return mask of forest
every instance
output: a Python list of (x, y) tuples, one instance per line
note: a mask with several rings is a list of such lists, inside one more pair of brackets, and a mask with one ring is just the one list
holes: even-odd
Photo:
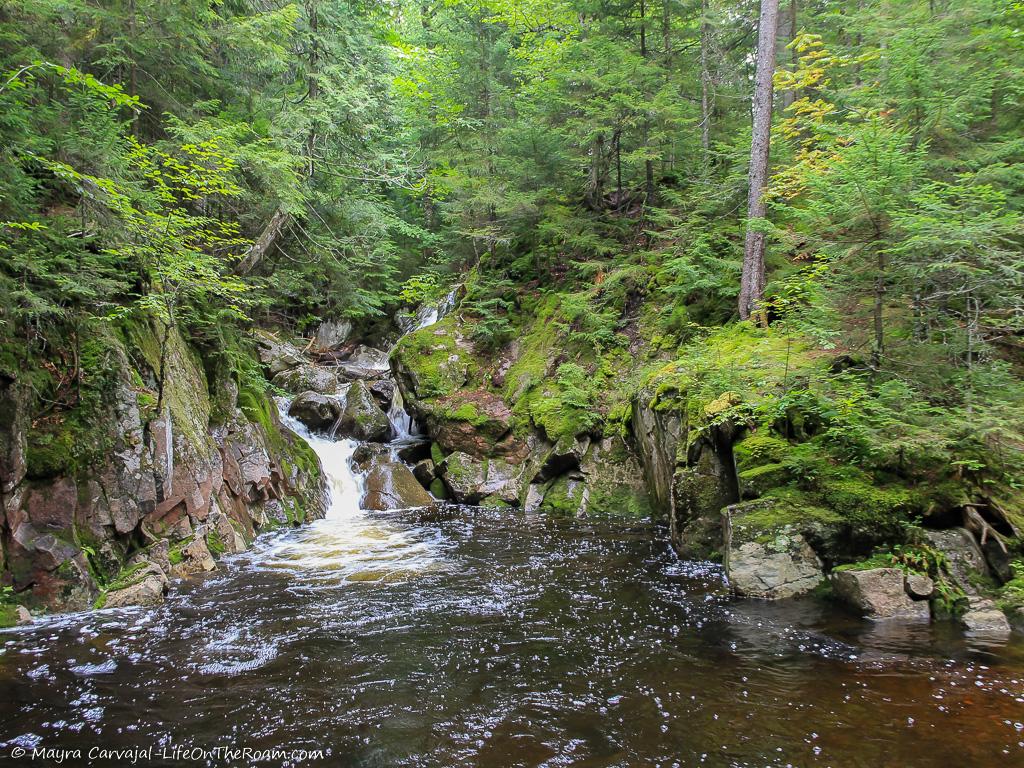
[[(700, 386), (712, 392), (752, 390), (744, 417), (770, 421), (790, 408), (808, 409), (828, 424), (827, 441), (844, 458), (899, 472), (908, 465), (961, 475), (1011, 514), (1020, 514), (1022, 253), (1020, 4), (1011, 2), (781, 2), (607, 2), (538, 0), (362, 3), (132, 2), (3, 3), (0, 318), (5, 372), (29, 371), (43, 420), (75, 418), (102, 372), (87, 369), (91, 329), (140, 313), (182, 333), (241, 377), (251, 374), (238, 350), (254, 322), (305, 331), (327, 316), (371, 327), (400, 307), (439, 295), (470, 273), (464, 307), (482, 350), (498, 350), (515, 336), (538, 301), (548, 301), (564, 342), (565, 381), (585, 370), (592, 390), (571, 395), (599, 401), (637, 355), (637, 310), (646, 298), (642, 344), (663, 361), (698, 357), (716, 369)], [(829, 354), (829, 370), (794, 352), (781, 388), (769, 359), (779, 346)], [(752, 361), (714, 365), (721, 328)], [(615, 404), (603, 402), (583, 418), (604, 421)]]
[[(407, 432), (427, 446), (400, 455), (417, 474), (409, 499), (545, 511), (555, 518), (652, 522), (684, 562), (720, 562), (735, 594), (771, 598), (805, 594), (852, 603), (869, 616), (901, 610), (849, 595), (848, 574), (893, 570), (925, 616), (1024, 626), (1024, 2), (1001, 0), (0, 0), (0, 481), (0, 612), (13, 624), (18, 605), (37, 612), (99, 607), (146, 575), (152, 547), (170, 541), (163, 575), (203, 549), (197, 562), (249, 547), (259, 532), (324, 516), (325, 428), (373, 445)], [(377, 460), (349, 456), (368, 492), (385, 498), (408, 472), (396, 459), (376, 490)], [(964, 531), (978, 567), (963, 573), (949, 531)], [(763, 576), (764, 562), (781, 557), (805, 577)], [(255, 475), (246, 463), (252, 444), (267, 460)], [(910, 577), (930, 579), (919, 596)]]

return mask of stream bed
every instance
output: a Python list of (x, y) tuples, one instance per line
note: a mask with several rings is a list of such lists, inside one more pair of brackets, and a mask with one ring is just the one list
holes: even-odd
[[(324, 750), (320, 760), (301, 762), (278, 756), (260, 764), (353, 766), (950, 766), (1024, 766), (1024, 652), (1018, 640), (993, 645), (946, 625), (875, 624), (846, 616), (813, 599), (773, 603), (731, 599), (717, 565), (678, 561), (649, 525), (553, 518), (516, 511), (453, 506), (382, 513), (360, 510), (360, 480), (348, 467), (357, 443), (310, 438), (331, 480), (332, 505), (327, 518), (302, 528), (267, 533), (247, 553), (223, 558), (219, 572), (175, 586), (161, 608), (110, 610), (58, 617), (0, 635), (0, 762), (10, 761), (11, 750), (176, 747)], [(245, 765), (242, 758), (208, 758), (199, 765)], [(197, 764), (171, 758), (160, 764)]]

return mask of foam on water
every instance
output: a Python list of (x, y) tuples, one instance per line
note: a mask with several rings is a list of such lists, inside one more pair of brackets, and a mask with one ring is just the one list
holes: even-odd
[(419, 533), (411, 526), (405, 526), (362, 509), (360, 503), (363, 493), (363, 478), (353, 469), (352, 458), (359, 444), (348, 439), (334, 441), (309, 432), (301, 423), (287, 415), (287, 401), (279, 402), (283, 424), (304, 438), (320, 459), (327, 482), (329, 499), (326, 516), (285, 536), (268, 538), (240, 557), (256, 568), (302, 573), (305, 583), (311, 579), (333, 583), (352, 581), (383, 581), (403, 577), (436, 565), (437, 555), (431, 545), (431, 537)]

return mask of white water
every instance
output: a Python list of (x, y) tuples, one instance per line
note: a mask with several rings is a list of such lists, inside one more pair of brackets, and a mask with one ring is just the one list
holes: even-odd
[[(414, 317), (406, 318), (407, 329), (403, 327), (403, 335), (423, 329), (435, 324), (454, 308), (458, 287), (451, 290), (439, 304), (421, 307)], [(387, 414), (395, 433), (395, 440), (399, 442), (421, 434), (421, 430), (412, 417), (406, 410), (400, 391), (396, 388)], [(389, 351), (389, 356), (398, 342)]]
[(359, 445), (357, 441), (346, 439), (334, 441), (311, 433), (298, 421), (287, 415), (287, 400), (279, 403), (283, 425), (304, 439), (319, 457), (328, 485), (328, 509), (325, 517), (281, 536), (270, 539), (265, 547), (253, 548), (248, 555), (258, 567), (301, 573), (304, 581), (316, 580), (331, 583), (361, 581), (388, 581), (422, 571), (436, 562), (437, 550), (431, 537), (414, 528), (362, 509), (359, 504), (363, 494), (363, 479), (352, 467), (352, 457)]

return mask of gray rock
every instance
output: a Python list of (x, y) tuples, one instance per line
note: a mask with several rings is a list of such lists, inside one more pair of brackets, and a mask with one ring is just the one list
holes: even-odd
[(338, 369), (341, 375), (350, 379), (377, 379), (390, 370), (390, 365), (387, 353), (375, 348), (364, 346), (359, 346), (349, 359), (339, 364)]
[(393, 399), (396, 390), (396, 386), (394, 382), (388, 379), (381, 379), (369, 382), (369, 388), (371, 392), (377, 400), (383, 406), (389, 406)]
[(524, 486), (523, 467), (499, 458), (479, 459), (462, 452), (455, 452), (448, 456), (437, 469), (453, 499), (461, 503), (476, 504), (488, 497), (510, 504), (517, 504)]
[(166, 574), (171, 572), (171, 566), (169, 558), (169, 542), (165, 539), (159, 539), (153, 544), (145, 549), (138, 552), (131, 556), (127, 562), (128, 567), (143, 562), (149, 562), (155, 564)]
[(756, 524), (747, 524), (747, 516), (760, 514), (772, 501), (750, 501), (732, 505), (722, 510), (723, 562), (731, 588), (739, 595), (772, 599), (782, 599), (805, 594), (813, 589), (824, 580), (823, 565), (795, 522), (788, 522), (783, 518), (766, 530), (760, 518), (754, 517)]
[(272, 379), (273, 384), (288, 392), (295, 394), (311, 391), (328, 395), (337, 393), (339, 389), (339, 380), (335, 371), (326, 367), (308, 363), (304, 363), (295, 367), (274, 375)]
[(149, 563), (133, 576), (133, 582), (125, 587), (108, 593), (103, 607), (112, 608), (131, 606), (151, 606), (161, 604), (164, 600), (164, 595), (168, 587), (168, 579), (165, 573), (154, 563)]
[(295, 398), (289, 407), (289, 415), (295, 418), (314, 431), (324, 431), (332, 427), (338, 420), (342, 412), (342, 407), (337, 398), (310, 391), (306, 391)]
[(261, 360), (272, 376), (299, 365), (305, 362), (306, 358), (298, 348), (291, 344), (278, 338), (274, 334), (264, 331), (258, 331), (256, 335), (258, 344), (258, 352)]
[(913, 573), (907, 573), (905, 579), (905, 588), (907, 593), (911, 598), (920, 600), (927, 599), (931, 597), (935, 589), (933, 580), (926, 575)]
[(17, 625), (28, 625), (34, 623), (34, 619), (28, 609), (23, 606), (19, 605), (16, 607), (15, 620)]
[(364, 441), (381, 442), (388, 439), (392, 431), (391, 424), (385, 412), (380, 408), (365, 382), (356, 380), (348, 388), (343, 397), (343, 403), (334, 430), (335, 437), (349, 437)]
[(364, 481), (364, 493), (361, 503), (361, 508), (375, 510), (388, 510), (427, 506), (434, 503), (433, 497), (426, 491), (406, 465), (399, 462), (385, 460), (381, 457), (375, 457), (371, 462), (371, 467)]
[(931, 546), (946, 555), (949, 574), (955, 583), (968, 595), (974, 595), (978, 592), (972, 582), (972, 575), (989, 576), (989, 570), (985, 557), (975, 538), (966, 528), (958, 527), (944, 530), (935, 530), (926, 532), (926, 536)]
[(351, 334), (353, 327), (352, 323), (347, 320), (328, 320), (321, 323), (316, 332), (316, 344), (322, 349), (328, 349), (339, 346), (345, 342)]
[(416, 464), (413, 468), (413, 474), (423, 487), (428, 488), (435, 478), (436, 474), (435, 465), (431, 459), (423, 459)]
[(968, 631), (981, 634), (996, 635), (1009, 635), (1011, 631), (1011, 626), (1006, 616), (995, 604), (992, 600), (976, 597), (970, 597), (968, 609), (960, 619)]
[(181, 562), (171, 567), (173, 574), (182, 577), (204, 572), (216, 570), (216, 563), (211, 554), (205, 539), (205, 530), (201, 526), (191, 541), (181, 549)]
[(897, 568), (876, 568), (861, 570), (836, 570), (830, 575), (834, 594), (870, 618), (875, 619), (892, 619), (927, 620), (931, 617), (928, 602), (911, 600), (905, 588), (903, 571)]
[(730, 548), (726, 557), (726, 570), (730, 585), (738, 595), (771, 599), (783, 599), (804, 594), (814, 589), (823, 579), (822, 564), (801, 534), (794, 532), (778, 534), (766, 543), (748, 541), (735, 548)]

